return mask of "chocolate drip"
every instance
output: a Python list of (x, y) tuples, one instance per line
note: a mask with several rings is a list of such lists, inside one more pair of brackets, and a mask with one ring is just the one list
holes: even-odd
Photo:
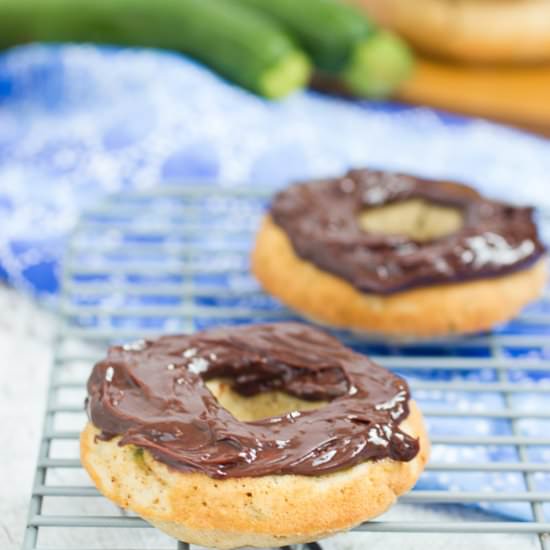
[[(405, 175), (366, 170), (353, 170), (341, 178), (297, 184), (277, 194), (271, 206), (271, 215), (275, 223), (287, 234), (297, 255), (324, 270), (345, 279), (358, 289), (367, 293), (388, 294), (415, 287), (499, 276), (529, 267), (546, 252), (539, 239), (536, 226), (533, 220), (533, 208), (517, 207), (483, 198), (472, 189), (462, 184), (431, 181)], [(461, 229), (451, 235), (426, 242), (418, 242), (404, 236), (374, 234), (363, 231), (358, 221), (358, 215), (366, 209), (415, 198), (459, 209), (464, 217)]]
[[(150, 451), (156, 459), (182, 471), (199, 471), (216, 478), (284, 474), (319, 475), (349, 467), (364, 461), (388, 458), (403, 461), (413, 460), (418, 451), (418, 441), (400, 430), (399, 423), (408, 416), (409, 388), (404, 380), (340, 344), (336, 339), (316, 329), (295, 322), (217, 329), (191, 335), (167, 336), (126, 346), (111, 347), (106, 359), (96, 364), (88, 382), (87, 410), (92, 423), (99, 428), (103, 439), (121, 436), (120, 445), (134, 444)], [(220, 405), (204, 383), (208, 380), (221, 377), (230, 379), (234, 390), (246, 396), (276, 389), (306, 400), (328, 400), (328, 404), (311, 411), (297, 411), (252, 422), (240, 422)]]

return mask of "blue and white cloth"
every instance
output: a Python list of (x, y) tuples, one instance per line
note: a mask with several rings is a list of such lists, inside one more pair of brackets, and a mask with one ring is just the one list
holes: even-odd
[[(310, 92), (299, 93), (279, 103), (268, 102), (231, 85), (197, 64), (178, 55), (147, 50), (125, 50), (87, 46), (27, 46), (0, 55), (0, 278), (40, 298), (54, 297), (58, 287), (58, 265), (68, 233), (84, 207), (92, 206), (102, 195), (127, 188), (140, 189), (167, 183), (184, 185), (188, 181), (227, 186), (243, 182), (275, 188), (297, 178), (337, 174), (352, 166), (370, 166), (467, 181), (492, 196), (550, 207), (550, 142), (490, 123), (441, 115), (426, 109), (381, 104), (353, 103)], [(449, 487), (453, 489), (523, 491), (526, 483), (519, 472), (452, 475), (433, 471), (421, 481), (423, 488)], [(432, 434), (509, 435), (510, 427), (506, 420), (468, 418), (461, 420), (430, 419)], [(518, 461), (514, 447), (436, 447), (433, 460), (452, 462)], [(458, 392), (417, 392), (419, 402), (440, 407), (487, 410), (504, 406), (500, 394), (479, 394), (474, 404), (469, 393)], [(528, 504), (488, 504), (485, 509), (526, 519), (532, 517)], [(549, 421), (520, 419), (518, 426), (523, 435), (548, 435)], [(494, 372), (446, 372), (448, 380), (493, 380)], [(544, 393), (537, 396), (518, 396), (518, 407), (547, 409)], [(511, 375), (523, 383), (549, 383), (550, 375), (517, 373)], [(549, 462), (549, 448), (529, 448), (529, 460)], [(550, 477), (540, 472), (534, 476), (537, 490), (550, 490)], [(545, 350), (514, 350), (516, 354), (544, 356)], [(501, 330), (522, 330), (512, 325)]]
[(141, 50), (124, 50), (83, 46), (32, 46), (14, 49), (0, 56), (0, 274), (16, 286), (41, 295), (57, 291), (57, 263), (65, 237), (83, 207), (90, 205), (103, 194), (130, 187), (143, 188), (166, 182), (203, 181), (207, 186), (214, 180), (223, 185), (246, 181), (257, 185), (281, 185), (293, 179), (339, 173), (351, 166), (368, 165), (469, 181), (493, 195), (539, 204), (550, 203), (550, 142), (487, 123), (442, 116), (428, 110), (388, 105), (356, 104), (311, 93), (299, 93), (280, 103), (267, 102), (229, 84), (197, 64), (179, 55)]

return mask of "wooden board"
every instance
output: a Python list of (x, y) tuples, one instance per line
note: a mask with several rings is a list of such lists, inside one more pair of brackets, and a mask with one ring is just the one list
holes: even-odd
[(521, 126), (550, 136), (550, 66), (501, 68), (479, 67), (467, 67), (420, 59), (413, 77), (404, 85), (398, 94), (397, 99), (412, 103), (432, 106), (450, 111), (485, 117)]

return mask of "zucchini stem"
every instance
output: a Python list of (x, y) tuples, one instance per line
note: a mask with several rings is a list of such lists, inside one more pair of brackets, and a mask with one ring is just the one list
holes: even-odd
[(302, 88), (308, 84), (311, 73), (311, 65), (307, 56), (299, 51), (293, 51), (280, 60), (263, 74), (259, 83), (260, 93), (268, 98), (274, 99), (283, 97), (295, 90)]
[(380, 30), (369, 37), (358, 42), (355, 46), (349, 61), (341, 74), (343, 80), (353, 94), (374, 99), (382, 99), (391, 94), (412, 72), (414, 61), (411, 51), (402, 39), (388, 31)]

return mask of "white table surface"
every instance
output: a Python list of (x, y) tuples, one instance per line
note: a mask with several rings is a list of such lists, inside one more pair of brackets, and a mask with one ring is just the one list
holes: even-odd
[[(31, 300), (13, 291), (0, 286), (0, 417), (0, 549), (10, 550), (19, 549), (22, 542), (46, 394), (47, 373), (51, 362), (53, 327), (53, 316), (37, 307)], [(491, 550), (495, 548), (520, 550), (539, 549), (537, 538), (531, 535), (473, 535), (465, 533), (444, 535), (422, 534), (353, 533), (336, 537), (325, 542), (323, 547), (329, 550), (388, 550), (394, 548), (405, 550), (443, 549), (447, 550), (462, 549)], [(146, 548), (152, 544), (175, 548), (168, 539), (150, 530), (146, 533), (140, 530), (120, 532), (113, 530), (98, 530), (91, 535), (74, 529), (70, 541), (104, 550), (135, 547)], [(427, 507), (398, 505), (389, 512), (387, 517), (418, 521), (476, 520), (476, 513), (459, 507), (449, 511)], [(58, 546), (68, 542), (65, 530), (50, 533), (47, 543)]]

